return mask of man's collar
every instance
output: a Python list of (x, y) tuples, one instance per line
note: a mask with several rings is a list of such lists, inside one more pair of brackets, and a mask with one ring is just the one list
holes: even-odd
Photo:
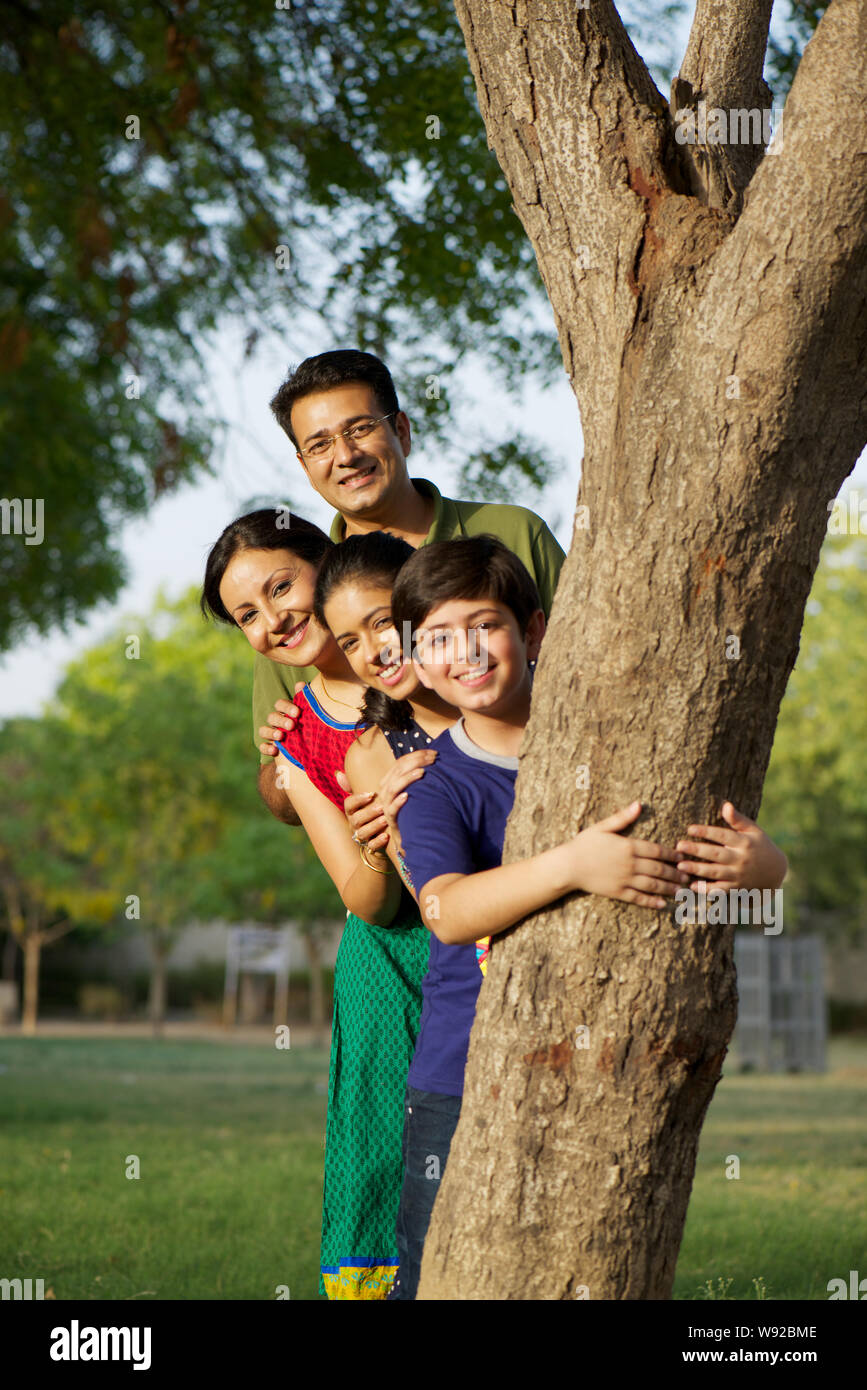
[[(445, 505), (444, 500), (438, 488), (428, 480), (421, 478), (411, 478), (415, 490), (433, 500), (434, 512), (433, 519), (424, 543), (438, 538), (441, 532)], [(340, 512), (334, 515), (330, 530), (330, 537), (333, 542), (340, 543), (345, 537), (345, 520)]]

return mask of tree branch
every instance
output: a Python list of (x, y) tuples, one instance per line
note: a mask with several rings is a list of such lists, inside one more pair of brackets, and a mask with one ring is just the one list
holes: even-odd
[[(828, 499), (834, 496), (867, 438), (867, 59), (867, 32), (861, 0), (833, 0), (803, 56), (784, 110), (782, 128), (752, 181), (739, 222), (714, 257), (713, 272), (694, 328), (703, 342), (710, 332), (719, 369), (739, 378), (741, 399), (768, 402), (761, 450), (766, 458), (777, 448), (788, 452), (793, 470), (807, 469), (825, 478)], [(850, 460), (842, 475), (828, 470), (828, 460), (842, 455)], [(834, 439), (822, 435), (833, 419)]]
[(455, 0), (489, 137), (511, 189), (517, 213), (533, 245), (558, 326), (565, 365), (585, 415), (602, 414), (614, 399), (623, 346), (636, 318), (640, 266), (651, 207), (673, 192), (688, 191), (674, 149), (673, 131), (667, 107), (630, 40), (611, 0), (597, 0), (587, 9), (572, 0), (515, 0), (514, 4), (491, 5), (489, 0)]
[[(670, 107), (678, 128), (678, 138), (689, 130), (694, 138), (682, 143), (683, 161), (692, 192), (706, 205), (739, 213), (744, 192), (762, 158), (769, 132), (771, 91), (762, 78), (773, 0), (698, 0), (687, 49), (679, 73), (672, 84)], [(707, 118), (714, 109), (725, 112), (725, 123)]]
[(52, 927), (44, 930), (40, 933), (41, 945), (44, 947), (54, 943), (70, 932), (75, 928), (76, 923), (68, 919), (63, 919)]

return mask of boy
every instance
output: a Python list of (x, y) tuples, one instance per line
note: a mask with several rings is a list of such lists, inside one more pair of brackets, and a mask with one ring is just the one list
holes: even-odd
[[(685, 871), (703, 872), (703, 865), (684, 862), (679, 850), (619, 835), (641, 813), (638, 801), (548, 851), (503, 867), (501, 860), (505, 826), (512, 805), (520, 744), (530, 711), (532, 672), (546, 626), (537, 590), (522, 562), (494, 537), (486, 535), (430, 545), (412, 556), (399, 574), (392, 598), (392, 617), (399, 632), (413, 635), (418, 679), (462, 713), (459, 722), (432, 742), (437, 759), (400, 799), (397, 823), (402, 849), (423, 918), (433, 933), (418, 1039), (408, 1078), (404, 1135), (404, 1175), (398, 1219), (399, 1279), (391, 1296), (398, 1301), (415, 1298), (425, 1234), (459, 1114), (468, 1044), (481, 978), (475, 942), (502, 931), (570, 892), (584, 891), (660, 909), (690, 879)], [(730, 873), (783, 881), (786, 859), (757, 827), (752, 827), (743, 844), (725, 849)], [(703, 846), (689, 846), (700, 857)], [(699, 835), (710, 827), (691, 827)]]

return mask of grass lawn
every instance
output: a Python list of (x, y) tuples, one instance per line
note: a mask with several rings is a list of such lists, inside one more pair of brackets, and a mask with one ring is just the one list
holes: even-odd
[[(316, 1298), (328, 1055), (323, 1049), (278, 1050), (265, 1034), (261, 1045), (88, 1038), (0, 1039), (0, 1118), (0, 1277), (44, 1278), (58, 1299), (274, 1299), (277, 1285), (288, 1285), (292, 1300)], [(140, 1179), (126, 1178), (127, 1155), (139, 1156)]]
[[(725, 1297), (736, 1299), (828, 1299), (827, 1282), (857, 1269), (867, 1277), (867, 1038), (832, 1039), (827, 1075), (740, 1075), (729, 1064), (715, 1093), (703, 1129), (695, 1177), (674, 1287), (675, 1298)], [(740, 1178), (726, 1178), (726, 1159), (732, 1154), (740, 1159)]]
[[(289, 1285), (292, 1299), (316, 1298), (327, 1052), (304, 1047), (279, 1052), (264, 1034), (262, 1044), (75, 1038), (0, 1038), (0, 1277), (42, 1278), (58, 1299), (273, 1299), (278, 1285)], [(828, 1279), (867, 1272), (867, 1039), (833, 1042), (828, 1076), (741, 1076), (730, 1068), (719, 1086), (705, 1125), (675, 1287), (675, 1298), (827, 1298)], [(125, 1177), (129, 1154), (140, 1159), (140, 1179)], [(740, 1178), (725, 1178), (729, 1155), (740, 1160)]]

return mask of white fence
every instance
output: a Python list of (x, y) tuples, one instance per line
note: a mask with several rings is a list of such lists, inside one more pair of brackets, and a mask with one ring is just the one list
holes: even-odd
[(735, 959), (739, 1000), (738, 1022), (734, 1037), (734, 1047), (739, 1064), (763, 1071), (826, 1071), (827, 1010), (824, 989), (822, 942), (818, 936), (784, 938), (759, 935), (744, 931), (735, 933)]

